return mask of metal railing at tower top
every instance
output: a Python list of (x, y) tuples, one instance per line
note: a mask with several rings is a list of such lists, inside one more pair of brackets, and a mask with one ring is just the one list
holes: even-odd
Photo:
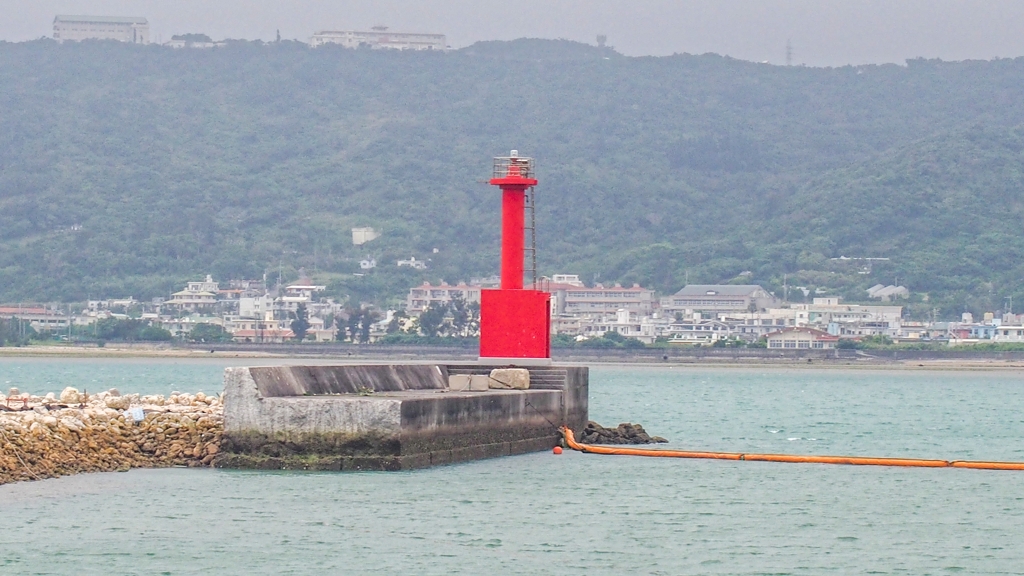
[(513, 156), (508, 157), (494, 157), (492, 178), (503, 178), (519, 176), (525, 178), (534, 178), (534, 163), (533, 158)]

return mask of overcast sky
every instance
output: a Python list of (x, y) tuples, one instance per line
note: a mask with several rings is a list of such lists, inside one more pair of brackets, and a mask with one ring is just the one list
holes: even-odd
[(315, 30), (364, 29), (380, 23), (394, 30), (445, 33), (452, 48), (461, 48), (481, 40), (505, 40), (525, 37), (570, 39), (593, 44), (597, 34), (606, 34), (610, 45), (628, 56), (713, 52), (747, 60), (784, 63), (787, 40), (793, 45), (793, 63), (817, 66), (893, 62), (919, 57), (953, 60), (1024, 56), (1024, 0), (619, 0), (263, 0), (0, 0), (0, 40), (21, 41), (52, 35), (52, 19), (57, 14), (144, 16), (150, 21), (152, 39), (167, 41), (173, 33), (202, 32), (216, 38), (272, 39), (279, 28), (283, 38), (307, 40)]

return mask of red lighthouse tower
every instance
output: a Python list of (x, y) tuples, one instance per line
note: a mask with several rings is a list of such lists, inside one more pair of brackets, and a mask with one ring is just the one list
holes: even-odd
[(501, 289), (481, 291), (481, 329), (480, 352), (481, 359), (490, 362), (505, 364), (527, 363), (531, 361), (550, 362), (550, 294), (533, 288), (524, 290), (525, 214), (526, 191), (539, 183), (534, 177), (532, 158), (518, 157), (517, 151), (513, 150), (509, 157), (495, 157), (491, 184), (502, 189), (502, 234)]

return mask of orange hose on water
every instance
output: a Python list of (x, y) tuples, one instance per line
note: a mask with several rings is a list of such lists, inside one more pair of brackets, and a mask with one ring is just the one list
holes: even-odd
[(586, 453), (652, 457), (758, 461), (789, 463), (812, 463), (873, 466), (917, 467), (938, 468), (951, 467), (990, 470), (1024, 470), (1024, 462), (946, 461), (942, 460), (895, 458), (852, 457), (846, 456), (808, 456), (777, 454), (760, 454), (688, 451), (619, 447), (582, 444), (576, 442), (573, 431), (565, 427), (561, 428), (566, 444), (571, 449)]

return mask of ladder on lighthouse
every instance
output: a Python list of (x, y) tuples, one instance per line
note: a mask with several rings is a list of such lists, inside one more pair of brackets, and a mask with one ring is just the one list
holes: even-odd
[(530, 186), (527, 190), (525, 197), (525, 209), (527, 213), (524, 223), (524, 230), (528, 233), (529, 243), (524, 246), (524, 278), (528, 278), (532, 289), (538, 290), (537, 279), (536, 220), (534, 187)]

